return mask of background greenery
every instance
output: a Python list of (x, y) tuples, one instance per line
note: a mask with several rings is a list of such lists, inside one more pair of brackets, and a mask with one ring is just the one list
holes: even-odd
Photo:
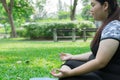
[(1, 39), (0, 42), (1, 45), (0, 46), (0, 80), (28, 80), (33, 77), (52, 77), (49, 72), (54, 68), (59, 68), (62, 62), (59, 58), (59, 53), (63, 52), (75, 54), (80, 54), (86, 52), (90, 50), (89, 47), (90, 40), (87, 40), (89, 41), (83, 43), (83, 41), (79, 41), (75, 42), (67, 41), (56, 42), (50, 41), (30, 41), (23, 39)]
[[(59, 28), (66, 29), (76, 28), (80, 31), (76, 32), (78, 35), (79, 36), (80, 36), (81, 32), (82, 34), (81, 29), (86, 28), (93, 28), (94, 27), (95, 29), (95, 25), (90, 21), (74, 21), (76, 22), (71, 21), (61, 22), (63, 21), (60, 22), (44, 22), (40, 23), (36, 22), (34, 23), (30, 23), (26, 25), (23, 25), (22, 29), (19, 28), (17, 31), (18, 36), (21, 37), (29, 37), (31, 39), (42, 39), (40, 38), (48, 39), (52, 39), (53, 37), (53, 29), (55, 28), (59, 29), (57, 28), (61, 29)], [(64, 33), (63, 34), (64, 36)]]
[[(42, 36), (48, 37), (48, 36), (52, 37), (52, 29), (55, 28), (71, 28), (75, 27), (76, 28), (93, 27), (94, 19), (89, 15), (90, 5), (88, 5), (90, 0), (82, 0), (83, 8), (78, 12), (74, 15), (75, 19), (74, 21), (70, 21), (71, 10), (74, 5), (64, 5), (59, 3), (63, 0), (59, 0), (58, 8), (58, 12), (56, 13), (47, 14), (47, 11), (45, 11), (46, 4), (47, 0), (35, 0), (38, 2), (34, 3), (34, 0), (4, 0), (0, 0), (0, 25), (0, 38), (6, 34), (11, 37), (11, 32), (14, 32), (15, 35), (17, 31), (17, 37), (28, 37), (36, 39)], [(19, 39), (18, 38), (14, 39), (0, 39), (0, 80), (28, 80), (33, 77), (52, 77), (49, 73), (51, 69), (55, 68), (59, 68), (59, 67), (62, 62), (59, 58), (59, 53), (64, 52), (75, 54), (82, 53), (89, 51), (89, 40), (87, 40), (87, 42), (80, 41), (74, 42), (65, 41), (54, 43), (56, 42), (48, 41), (32, 41), (23, 39)], [(30, 24), (23, 27), (23, 23), (25, 25), (26, 23), (30, 23)], [(7, 9), (3, 6), (3, 4), (8, 6)], [(14, 23), (12, 28), (12, 21)], [(119, 2), (119, 6), (120, 4), (120, 0), (118, 0)], [(12, 2), (10, 1), (14, 1), (14, 5)], [(31, 24), (31, 23), (35, 23), (36, 24)], [(13, 27), (14, 28), (16, 29), (14, 31)], [(11, 18), (10, 17), (9, 15), (11, 15)], [(10, 11), (6, 11), (6, 10), (8, 10)], [(81, 0), (77, 0), (80, 1), (81, 1)], [(8, 37), (3, 37), (6, 38)]]

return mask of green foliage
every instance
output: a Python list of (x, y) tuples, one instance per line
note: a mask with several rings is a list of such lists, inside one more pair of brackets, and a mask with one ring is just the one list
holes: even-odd
[(0, 33), (10, 34), (9, 33), (11, 32), (10, 25), (6, 23), (5, 25), (4, 23), (4, 26), (0, 28)]
[(24, 28), (18, 28), (16, 31), (18, 36), (21, 37), (27, 37), (27, 30)]
[(5, 33), (5, 29), (2, 27), (0, 27), (0, 33)]
[[(46, 0), (38, 0), (34, 1), (34, 0), (33, 1), (32, 5), (34, 5), (34, 7), (36, 10), (37, 11), (33, 14), (34, 16), (33, 15), (34, 22), (36, 20), (40, 20), (46, 18), (47, 17), (46, 13), (48, 12), (44, 9), (46, 2)], [(31, 1), (30, 2), (31, 4)]]
[(0, 11), (1, 9), (0, 13), (1, 17), (0, 15), (0, 23), (4, 24), (5, 23), (8, 21), (8, 18), (5, 17), (7, 17), (7, 13), (5, 11), (5, 9), (4, 9), (2, 4), (0, 2)]
[[(88, 28), (95, 28), (95, 24), (94, 26), (93, 22), (89, 21), (81, 21), (80, 23), (79, 21), (77, 28), (81, 29)], [(79, 35), (82, 36), (84, 34), (80, 31), (79, 30)], [(87, 33), (87, 35), (90, 35), (88, 36), (93, 35), (95, 34)]]
[(94, 27), (94, 24), (92, 22), (88, 21), (83, 21), (79, 22), (57, 22), (43, 23), (37, 23), (31, 24), (24, 26), (27, 30), (27, 33), (31, 39), (37, 39), (41, 38), (52, 39), (53, 35), (53, 29), (56, 28), (63, 28), (61, 29), (67, 28), (65, 29), (69, 28), (67, 29), (72, 28), (76, 28), (80, 29), (84, 27), (88, 27), (86, 28), (90, 27), (88, 28), (93, 27)]
[(116, 0), (118, 1), (119, 8), (120, 6), (120, 0)]
[(85, 28), (95, 28), (95, 24), (94, 26), (93, 22), (89, 21), (82, 21), (78, 22), (78, 24), (77, 28), (82, 28), (80, 29)]
[(52, 42), (40, 41), (29, 41), (22, 39), (0, 39), (0, 72), (1, 72), (0, 76), (0, 80), (29, 80), (30, 78), (37, 77), (52, 77), (50, 73), (51, 70), (55, 68), (59, 68), (62, 63), (62, 62), (59, 57), (59, 53), (63, 52), (75, 54), (80, 54), (86, 52), (88, 52), (90, 50), (89, 47), (89, 42), (91, 41), (85, 42), (81, 41), (75, 42), (74, 43), (70, 41), (71, 42), (57, 42), (57, 43), (50, 41)]
[(83, 7), (84, 6), (85, 6), (89, 4), (90, 0), (82, 0)]
[(58, 16), (59, 19), (66, 19), (70, 17), (70, 13), (65, 11), (59, 11)]
[(29, 19), (31, 15), (32, 15), (34, 10), (32, 6), (33, 5), (29, 5), (31, 4), (25, 0), (15, 0), (14, 2), (13, 15), (14, 19), (20, 21), (18, 22), (23, 22), (28, 19)]
[[(14, 0), (14, 4), (12, 12), (13, 16), (13, 17), (15, 21), (14, 21), (16, 25), (14, 26), (19, 27), (21, 26), (17, 26), (24, 22), (28, 20), (33, 13), (34, 9), (33, 9), (32, 5), (31, 5), (25, 0)], [(4, 8), (3, 7), (1, 2), (0, 5), (0, 11), (1, 9), (0, 13), (1, 17), (0, 15), (0, 23), (4, 23), (2, 24), (7, 23), (8, 23), (8, 16)], [(8, 3), (9, 5), (9, 2)]]
[(52, 38), (53, 30), (53, 28), (72, 28), (76, 26), (77, 25), (73, 22), (63, 23), (57, 22), (59, 23), (55, 22), (57, 23), (41, 23), (31, 24), (24, 27), (26, 28), (29, 35), (31, 39), (45, 38)]
[(82, 11), (81, 15), (83, 19), (88, 20), (92, 18), (90, 15), (90, 10), (91, 6), (90, 5), (86, 5), (82, 10)]

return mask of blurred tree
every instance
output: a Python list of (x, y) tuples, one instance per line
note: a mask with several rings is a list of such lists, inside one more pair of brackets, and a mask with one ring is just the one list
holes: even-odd
[(74, 0), (74, 3), (72, 5), (72, 0), (71, 0), (70, 13), (70, 18), (72, 21), (75, 20), (75, 16), (76, 8), (78, 0)]
[(90, 8), (91, 6), (90, 5), (86, 5), (82, 10), (81, 17), (82, 15), (82, 18), (86, 19), (84, 20), (89, 20), (90, 17), (91, 19), (90, 12)]
[[(9, 22), (11, 26), (11, 37), (17, 37), (16, 31), (14, 23), (14, 19), (16, 22), (17, 20), (21, 21), (24, 20), (24, 19), (29, 17), (33, 12), (32, 10), (33, 10), (32, 6), (30, 6), (27, 0), (0, 0), (0, 3), (2, 3), (2, 6), (0, 6), (0, 9), (2, 9), (2, 12), (0, 12), (3, 17), (5, 20), (4, 22), (3, 20), (3, 23), (9, 21)], [(7, 18), (8, 15), (8, 20)], [(4, 11), (3, 9), (4, 7)]]
[(90, 7), (91, 9), (90, 1), (88, 0), (84, 0), (82, 1), (83, 7), (81, 15), (83, 19), (88, 20), (93, 20), (90, 14)]
[(69, 18), (70, 14), (69, 12), (65, 11), (59, 11), (58, 14), (59, 19), (65, 19)]
[(69, 18), (70, 14), (71, 13), (67, 11), (68, 6), (69, 7), (66, 3), (62, 3), (62, 1), (60, 0), (58, 0), (58, 18), (61, 19), (65, 19)]
[[(58, 0), (58, 5), (59, 3), (58, 8), (58, 15), (59, 19), (63, 19), (70, 18), (70, 20), (73, 20), (71, 21), (75, 20), (75, 16), (76, 8), (78, 0), (70, 0), (70, 4), (66, 4), (66, 3), (63, 4), (61, 0)], [(69, 17), (68, 18), (68, 16), (69, 16)]]
[(118, 0), (118, 4), (120, 8), (120, 0)]
[[(33, 7), (28, 0), (14, 0), (14, 4), (13, 13), (14, 20), (17, 21), (15, 20), (19, 21), (20, 24), (22, 21), (29, 21), (30, 17), (34, 12), (34, 8)], [(21, 22), (20, 23), (20, 21), (21, 21)]]
[(58, 0), (58, 4), (59, 2), (58, 7), (58, 11), (62, 11), (62, 4), (61, 0)]
[(46, 4), (46, 0), (36, 0), (36, 2), (34, 3), (36, 11), (36, 13), (34, 15), (34, 19), (41, 19), (45, 17), (46, 17), (47, 12), (44, 10), (45, 4)]
[(8, 15), (9, 21), (11, 25), (11, 29), (12, 33), (11, 31), (11, 37), (17, 37), (16, 31), (14, 25), (12, 12), (14, 3), (14, 0), (10, 0), (8, 3), (6, 0), (0, 0), (0, 1), (2, 4), (5, 10)]
[(83, 6), (84, 6), (88, 5), (90, 1), (88, 0), (82, 0), (82, 2)]

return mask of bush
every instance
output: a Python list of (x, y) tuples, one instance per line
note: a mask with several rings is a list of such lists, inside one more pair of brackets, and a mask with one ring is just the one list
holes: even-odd
[(92, 23), (94, 22), (86, 21), (81, 21), (79, 22), (78, 23), (77, 29), (78, 28), (82, 29), (85, 28), (94, 28), (96, 26)]
[[(95, 24), (94, 26), (93, 22), (87, 21), (80, 21), (82, 22), (78, 22), (78, 24), (77, 28), (81, 29), (88, 28), (95, 28)], [(84, 34), (80, 31), (79, 34), (81, 36)], [(88, 36), (89, 34), (89, 36), (93, 34), (88, 33), (90, 34), (87, 33)]]
[[(37, 23), (31, 24), (24, 26), (26, 28), (28, 36), (32, 39), (52, 39), (53, 35), (53, 29), (56, 28), (63, 28), (67, 29), (72, 28), (76, 28), (80, 29), (86, 27), (87, 28), (94, 27), (94, 24), (92, 22), (86, 21), (83, 21), (79, 22), (59, 22), (45, 23)], [(80, 31), (76, 34), (80, 34), (81, 31)]]
[(17, 36), (22, 37), (27, 37), (27, 30), (24, 28), (19, 28), (15, 31), (17, 32)]
[(59, 19), (65, 19), (69, 18), (70, 14), (69, 12), (63, 11), (59, 11), (59, 13), (58, 14), (60, 15), (58, 15)]

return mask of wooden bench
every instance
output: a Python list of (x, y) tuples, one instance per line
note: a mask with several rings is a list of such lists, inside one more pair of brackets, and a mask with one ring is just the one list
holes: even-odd
[[(79, 36), (76, 36), (76, 33), (79, 30), (75, 28), (69, 28), (69, 29), (67, 28), (67, 29), (57, 29), (57, 28), (55, 28), (53, 29), (53, 39), (56, 42), (58, 41), (58, 39), (62, 38), (63, 39), (63, 38), (72, 38), (72, 41), (75, 42), (77, 37), (79, 37)], [(65, 35), (65, 34), (69, 34), (69, 35)], [(61, 35), (58, 35), (61, 34)], [(70, 34), (69, 34), (70, 33)]]
[[(69, 28), (65, 29), (61, 29), (55, 28), (53, 30), (53, 39), (56, 43), (58, 40), (58, 39), (63, 38), (61, 39), (65, 38), (63, 39), (67, 38), (71, 38), (74, 43), (76, 40), (76, 38), (80, 38), (81, 36), (80, 35), (78, 36), (75, 34), (79, 31), (81, 31), (82, 35), (83, 33), (82, 37), (85, 42), (87, 39), (87, 38), (92, 37), (94, 36), (89, 36), (88, 33), (90, 33), (94, 32), (95, 33), (96, 32), (98, 28), (84, 28), (80, 30), (75, 28), (71, 28), (67, 29)], [(71, 33), (71, 35), (67, 35), (66, 37), (65, 33)], [(59, 35), (60, 34), (62, 35)]]
[(80, 30), (83, 32), (83, 37), (84, 41), (86, 41), (88, 37), (94, 37), (92, 36), (88, 36), (87, 33), (90, 32), (96, 32), (98, 28), (84, 28)]

